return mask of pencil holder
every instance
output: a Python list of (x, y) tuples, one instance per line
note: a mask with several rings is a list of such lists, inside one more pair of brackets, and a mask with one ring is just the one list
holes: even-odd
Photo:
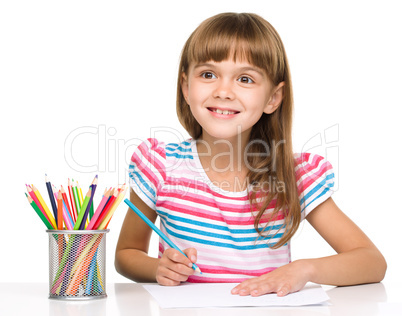
[(105, 265), (106, 249), (106, 234), (110, 230), (47, 230), (49, 238), (49, 298), (55, 299), (72, 300), (84, 300), (102, 298), (106, 297), (106, 269)]

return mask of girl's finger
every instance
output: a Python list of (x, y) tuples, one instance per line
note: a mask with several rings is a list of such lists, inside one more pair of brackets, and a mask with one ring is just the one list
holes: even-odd
[(171, 261), (185, 265), (189, 267), (192, 267), (192, 263), (190, 259), (189, 259), (184, 255), (180, 252), (174, 249), (170, 248), (165, 251), (165, 252), (167, 256)]

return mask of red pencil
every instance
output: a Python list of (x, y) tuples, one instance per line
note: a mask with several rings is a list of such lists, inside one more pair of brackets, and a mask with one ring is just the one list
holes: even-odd
[(117, 197), (119, 193), (117, 189), (113, 189), (114, 191), (113, 195), (112, 195), (107, 203), (103, 209), (101, 214), (98, 218), (95, 224), (92, 229), (98, 229), (99, 225), (101, 224), (103, 220), (106, 216), (110, 208), (113, 204)]
[(62, 197), (64, 201), (72, 219), (74, 218), (72, 212), (71, 208), (70, 207), (66, 193), (62, 185), (61, 186), (61, 190), (60, 190), (62, 194)]
[(68, 190), (70, 199), (72, 215), (72, 218), (74, 222), (75, 223), (77, 219), (77, 211), (75, 206), (73, 193), (72, 190), (71, 182), (69, 178), (68, 179)]
[(60, 190), (59, 190), (57, 198), (57, 228), (58, 230), (62, 230), (63, 228), (63, 213), (62, 198), (62, 194)]

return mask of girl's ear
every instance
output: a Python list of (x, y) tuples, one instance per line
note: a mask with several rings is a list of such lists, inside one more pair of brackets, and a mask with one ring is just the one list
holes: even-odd
[(184, 72), (182, 73), (181, 86), (182, 92), (185, 99), (188, 104), (188, 81), (187, 76)]
[(272, 89), (272, 94), (264, 110), (264, 113), (269, 114), (273, 113), (281, 104), (284, 96), (284, 90), (285, 82), (282, 82)]

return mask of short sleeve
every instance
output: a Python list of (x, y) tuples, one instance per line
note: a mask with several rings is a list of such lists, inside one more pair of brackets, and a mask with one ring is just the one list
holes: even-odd
[(150, 208), (155, 209), (159, 189), (163, 184), (166, 178), (165, 166), (166, 160), (166, 155), (165, 144), (159, 142), (153, 138), (149, 138), (138, 146), (132, 155), (129, 167), (129, 176), (130, 186), (133, 190)]
[(332, 165), (323, 157), (319, 155), (307, 153), (295, 154), (295, 165), (296, 177), (302, 215), (302, 220), (317, 206), (332, 196), (334, 187), (334, 173)]

